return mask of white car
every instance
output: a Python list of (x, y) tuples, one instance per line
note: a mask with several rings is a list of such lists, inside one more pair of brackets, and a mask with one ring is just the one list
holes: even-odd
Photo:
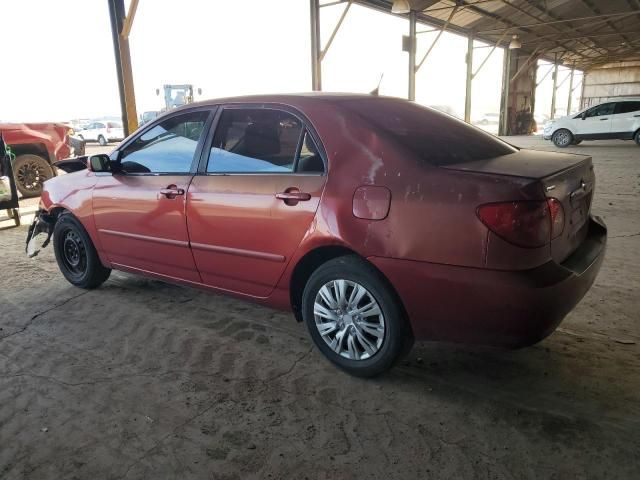
[(564, 148), (572, 145), (576, 145), (585, 140), (615, 139), (634, 140), (640, 146), (640, 98), (629, 98), (606, 102), (586, 109), (581, 112), (549, 121), (544, 127), (543, 136), (544, 140), (552, 140), (557, 147)]
[(122, 123), (115, 121), (100, 121), (91, 123), (83, 129), (77, 132), (77, 136), (86, 141), (95, 141), (103, 146), (107, 145), (110, 141), (120, 141), (124, 139), (124, 132)]

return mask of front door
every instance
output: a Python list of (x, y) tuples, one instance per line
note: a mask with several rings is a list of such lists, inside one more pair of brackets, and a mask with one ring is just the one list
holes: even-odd
[(603, 139), (608, 138), (611, 131), (612, 119), (614, 111), (615, 103), (606, 103), (594, 107), (586, 111), (584, 119), (579, 118), (575, 120), (577, 127), (577, 134), (588, 139)]
[(201, 149), (204, 128), (210, 114), (209, 110), (202, 109), (171, 116), (152, 126), (119, 149), (118, 158), (121, 171), (108, 176), (101, 176), (94, 189), (93, 204), (95, 222), (102, 247), (113, 264), (166, 276), (170, 278), (201, 282), (190, 250), (185, 215), (185, 197), (195, 170), (196, 159)]
[(325, 163), (310, 132), (306, 129), (303, 121), (291, 113), (283, 110), (260, 108), (226, 108), (221, 114), (207, 159), (201, 173), (195, 176), (188, 191), (187, 204), (187, 220), (193, 254), (204, 284), (257, 297), (266, 297), (271, 293), (312, 222), (325, 184)]

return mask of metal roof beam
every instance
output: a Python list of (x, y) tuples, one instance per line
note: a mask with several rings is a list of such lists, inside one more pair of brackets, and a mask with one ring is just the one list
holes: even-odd
[[(597, 19), (624, 16), (631, 16), (635, 15), (634, 13), (624, 12), (625, 13), (606, 14), (589, 16), (585, 17), (577, 17), (569, 19), (554, 20), (552, 21), (521, 25), (517, 28), (531, 28), (541, 26), (545, 26), (555, 24), (563, 23)], [(502, 28), (491, 29), (479, 31), (480, 34), (485, 34), (495, 32), (500, 32), (505, 29), (501, 27)]]

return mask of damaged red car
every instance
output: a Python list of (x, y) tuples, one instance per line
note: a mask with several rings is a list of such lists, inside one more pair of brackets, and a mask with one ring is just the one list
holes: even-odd
[(129, 136), (111, 155), (97, 155), (75, 164), (74, 173), (46, 181), (41, 199), (42, 207), (29, 233), (29, 251), (35, 255), (40, 234), (50, 236), (61, 272), (72, 284), (84, 288), (97, 288), (116, 269), (234, 295), (293, 311), (297, 321), (304, 321), (317, 348), (331, 361), (354, 375), (371, 376), (390, 368), (411, 346), (414, 339), (519, 347), (532, 344), (548, 336), (591, 287), (603, 261), (607, 229), (599, 218), (589, 214), (596, 182), (591, 157), (521, 150), (452, 117), (404, 100), (364, 95), (302, 94), (233, 98), (190, 105), (170, 111)]

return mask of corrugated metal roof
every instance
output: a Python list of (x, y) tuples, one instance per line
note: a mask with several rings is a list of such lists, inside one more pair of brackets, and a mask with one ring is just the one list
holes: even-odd
[[(503, 38), (500, 46), (507, 46), (513, 35), (517, 35), (522, 44), (523, 51), (531, 52), (536, 51), (543, 57), (551, 60), (556, 56), (566, 65), (574, 65), (578, 68), (587, 69), (607, 62), (640, 60), (640, 0), (439, 0), (409, 0), (411, 6), (418, 14), (419, 20), (441, 26), (450, 16), (455, 7), (456, 11), (448, 29), (463, 33), (473, 32), (480, 39), (494, 43)], [(362, 4), (385, 10), (391, 10), (392, 0), (357, 0)]]

